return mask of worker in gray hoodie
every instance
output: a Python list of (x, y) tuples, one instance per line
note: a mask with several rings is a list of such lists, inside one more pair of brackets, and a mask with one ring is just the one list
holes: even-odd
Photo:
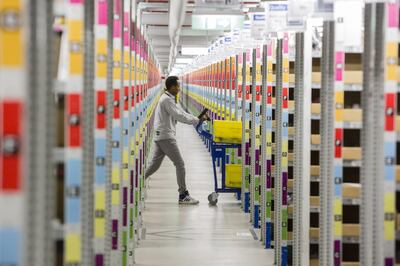
[(185, 177), (185, 165), (177, 144), (176, 137), (176, 123), (179, 122), (187, 124), (196, 125), (205, 120), (209, 119), (206, 113), (201, 117), (196, 117), (184, 111), (175, 101), (176, 97), (180, 90), (179, 80), (177, 76), (170, 76), (165, 81), (166, 90), (160, 98), (155, 112), (154, 127), (155, 136), (154, 137), (154, 150), (145, 173), (145, 177), (146, 179), (158, 170), (165, 156), (167, 156), (174, 164), (176, 168), (176, 172), (179, 195), (179, 204), (183, 204), (194, 205), (200, 202), (190, 196), (186, 186)]

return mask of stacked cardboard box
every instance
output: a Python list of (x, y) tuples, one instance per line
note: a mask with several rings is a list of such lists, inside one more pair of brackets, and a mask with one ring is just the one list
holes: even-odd
[(319, 161), (320, 139), (320, 116), (321, 112), (320, 99), (321, 75), (321, 58), (316, 57), (312, 59), (312, 89), (311, 120), (311, 147), (310, 154), (311, 152), (310, 185), (310, 256), (310, 265), (315, 266), (319, 266), (319, 256), (318, 251), (319, 247), (318, 243), (319, 237), (319, 206), (320, 202), (319, 193), (319, 175), (320, 170)]
[(359, 245), (360, 237), (360, 212), (361, 196), (360, 169), (362, 157), (361, 142), (362, 119), (361, 100), (362, 78), (362, 53), (345, 53), (344, 78), (344, 103), (342, 117), (343, 125), (342, 156), (343, 162), (342, 169), (343, 173), (342, 190), (342, 265), (360, 265)]

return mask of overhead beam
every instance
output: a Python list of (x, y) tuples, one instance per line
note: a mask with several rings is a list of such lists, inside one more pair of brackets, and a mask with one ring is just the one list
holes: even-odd
[[(169, 13), (159, 13), (143, 12), (142, 16), (141, 17), (141, 23), (144, 25), (164, 25), (168, 26), (169, 22)], [(184, 20), (183, 25), (186, 25), (191, 26), (192, 14), (190, 13), (186, 13)]]
[[(182, 27), (180, 36), (213, 36), (213, 37), (222, 35), (224, 31), (216, 30), (208, 30), (210, 31), (202, 30), (194, 30), (190, 28), (183, 28)], [(147, 32), (149, 36), (157, 35), (158, 36), (168, 36), (168, 27), (166, 26), (153, 26), (149, 25), (147, 28)]]

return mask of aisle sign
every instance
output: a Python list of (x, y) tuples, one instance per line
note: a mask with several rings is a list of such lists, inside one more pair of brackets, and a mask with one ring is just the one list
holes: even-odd
[(259, 12), (249, 12), (250, 17), (251, 21), (251, 37), (255, 39), (262, 39), (264, 31), (265, 25), (266, 15), (265, 17), (265, 12), (261, 11), (257, 11)]
[(266, 24), (266, 32), (277, 32), (282, 31), (286, 29), (287, 23), (288, 3), (285, 1), (276, 1), (278, 2), (266, 3), (266, 17), (267, 19), (265, 20)]
[(314, 16), (317, 17), (322, 17), (328, 19), (332, 19), (333, 9), (333, 4), (329, 2), (330, 3), (328, 3), (323, 0), (318, 0), (315, 2), (314, 9)]
[(288, 17), (291, 18), (301, 18), (308, 17), (314, 10), (314, 6), (315, 0), (290, 0), (289, 3)]

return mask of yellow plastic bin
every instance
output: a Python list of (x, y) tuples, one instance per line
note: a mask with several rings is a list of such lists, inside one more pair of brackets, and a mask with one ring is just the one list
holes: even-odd
[(226, 172), (225, 173), (225, 185), (226, 187), (235, 188), (241, 188), (242, 184), (242, 166), (238, 164), (226, 164), (225, 167)]
[(242, 122), (240, 121), (217, 120), (216, 120), (214, 120), (213, 129), (214, 142), (225, 143), (233, 143), (240, 144), (242, 140)]

